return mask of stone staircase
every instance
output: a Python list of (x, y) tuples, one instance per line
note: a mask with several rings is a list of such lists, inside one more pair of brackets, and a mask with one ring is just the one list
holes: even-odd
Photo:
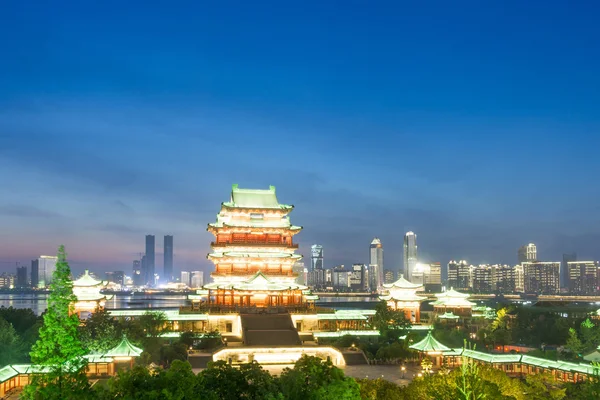
[(299, 346), (303, 344), (293, 323), (289, 313), (276, 313), (278, 314), (267, 313), (263, 314), (257, 313), (251, 314), (241, 314), (242, 337), (242, 341), (245, 346), (267, 347), (274, 346)]

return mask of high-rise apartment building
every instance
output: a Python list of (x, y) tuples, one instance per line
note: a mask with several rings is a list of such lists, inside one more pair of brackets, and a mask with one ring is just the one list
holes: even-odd
[(383, 284), (385, 279), (384, 274), (384, 260), (383, 247), (380, 238), (374, 238), (370, 245), (369, 262), (369, 266), (374, 265), (378, 266), (373, 270), (373, 275), (371, 278), (376, 288), (381, 288)]
[(500, 293), (514, 293), (516, 290), (516, 269), (508, 265), (495, 265), (495, 275), (493, 279), (493, 291)]
[(181, 271), (180, 276), (180, 281), (183, 285), (184, 284), (189, 287), (191, 284), (191, 276), (189, 271)]
[(203, 271), (192, 271), (190, 275), (190, 287), (193, 288), (201, 288), (204, 284), (204, 275)]
[(514, 266), (514, 276), (515, 288), (515, 292), (520, 293), (524, 293), (525, 291), (525, 285), (524, 268), (522, 264), (521, 264)]
[(365, 278), (368, 274), (367, 270), (367, 266), (363, 264), (353, 264), (351, 272), (350, 281), (350, 286), (353, 291), (360, 291), (367, 290), (368, 286), (368, 283)]
[(343, 264), (335, 267), (330, 270), (331, 276), (331, 284), (335, 290), (342, 291), (348, 291), (350, 287), (351, 283), (350, 282), (352, 274), (352, 271), (347, 271)]
[(296, 275), (297, 273), (297, 277), (295, 282), (301, 285), (307, 285), (308, 279), (307, 275), (308, 271), (306, 267), (305, 266), (304, 262), (298, 261), (292, 266), (292, 270)]
[(164, 235), (164, 249), (163, 253), (164, 257), (163, 270), (164, 270), (163, 275), (164, 273), (163, 281), (168, 283), (175, 280), (173, 273), (173, 235)]
[(17, 278), (13, 275), (8, 274), (5, 272), (1, 274), (0, 275), (0, 288), (11, 288), (11, 289), (15, 287), (16, 279)]
[(560, 291), (560, 262), (523, 262), (521, 265), (523, 266), (524, 284), (524, 292), (530, 294), (558, 294)]
[(530, 243), (527, 245), (521, 246), (518, 251), (518, 261), (519, 263), (528, 262), (533, 262), (537, 261), (537, 252), (536, 245), (532, 243)]
[(36, 260), (32, 260), (32, 287), (45, 288), (49, 286), (52, 281), (52, 275), (56, 269), (57, 257), (53, 256), (46, 256), (42, 255)]
[(417, 237), (415, 233), (411, 232), (407, 232), (404, 237), (403, 256), (403, 270), (404, 278), (412, 282), (414, 269), (416, 266), (418, 261), (417, 244)]
[(315, 244), (311, 246), (311, 271), (319, 270), (323, 270), (324, 268), (324, 259), (323, 246), (321, 245)]
[(18, 266), (16, 270), (16, 287), (19, 288), (24, 288), (28, 287), (27, 267), (25, 266)]
[(566, 253), (568, 254), (563, 254), (563, 258), (561, 266), (560, 279), (560, 284), (562, 291), (570, 289), (570, 279), (569, 272), (568, 263), (577, 261), (577, 257), (576, 253)]
[(423, 280), (424, 288), (426, 292), (433, 293), (440, 293), (442, 288), (441, 281), (441, 272), (442, 270), (440, 262), (434, 262), (429, 264), (428, 273), (424, 275)]
[(395, 282), (396, 281), (396, 277), (394, 271), (389, 269), (385, 269), (384, 272), (384, 283), (386, 284), (390, 284)]
[(455, 261), (453, 260), (448, 263), (447, 267), (448, 273), (448, 285), (449, 287), (459, 291), (470, 291), (472, 286), (471, 270), (469, 265), (466, 260)]
[(145, 259), (143, 265), (143, 273), (145, 281), (144, 283), (149, 286), (154, 286), (155, 278), (155, 235), (146, 235), (145, 240)]
[(575, 261), (573, 262), (567, 262), (568, 284), (567, 286), (570, 294), (579, 295), (598, 295), (600, 282), (599, 270), (600, 266), (597, 261)]

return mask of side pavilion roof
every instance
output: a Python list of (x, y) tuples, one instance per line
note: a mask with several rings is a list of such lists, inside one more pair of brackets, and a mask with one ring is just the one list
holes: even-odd
[(125, 335), (124, 335), (121, 341), (117, 346), (110, 350), (102, 356), (107, 357), (138, 357), (142, 354), (143, 350), (135, 346), (129, 342)]
[(391, 284), (384, 284), (383, 287), (387, 289), (411, 289), (416, 290), (424, 286), (422, 284), (418, 284), (412, 283), (407, 280), (402, 276), (404, 275), (400, 275), (400, 278), (395, 282)]
[(421, 352), (429, 353), (438, 352), (444, 352), (452, 350), (438, 341), (431, 335), (431, 331), (429, 331), (427, 335), (424, 339), (419, 342), (408, 347)]

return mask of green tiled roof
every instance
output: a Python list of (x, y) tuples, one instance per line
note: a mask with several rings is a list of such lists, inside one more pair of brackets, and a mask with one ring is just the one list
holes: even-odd
[(8, 365), (0, 369), (0, 383), (4, 382), (19, 374), (19, 372), (15, 370), (12, 366)]
[(443, 314), (438, 316), (438, 318), (443, 319), (459, 319), (459, 316), (458, 316), (451, 312), (447, 312)]
[(107, 352), (103, 357), (138, 357), (142, 354), (143, 350), (131, 344), (124, 335), (120, 343), (115, 347)]
[(279, 204), (276, 195), (274, 186), (270, 186), (268, 190), (256, 189), (240, 189), (237, 184), (232, 185), (231, 200), (222, 204), (229, 207), (252, 208), (279, 209), (291, 209), (293, 206), (283, 204)]
[(419, 342), (409, 346), (412, 349), (422, 352), (444, 352), (452, 350), (439, 342), (432, 336), (430, 331), (424, 339)]

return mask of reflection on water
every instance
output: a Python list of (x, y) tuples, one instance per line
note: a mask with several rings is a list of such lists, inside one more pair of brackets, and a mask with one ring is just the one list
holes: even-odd
[[(177, 308), (187, 304), (187, 300), (186, 295), (166, 295), (158, 293), (156, 294), (116, 295), (110, 300), (106, 301), (106, 308), (111, 309), (132, 308), (132, 309), (155, 308)], [(38, 315), (42, 314), (47, 308), (48, 298), (48, 294), (0, 294), (0, 307), (30, 308)], [(343, 303), (372, 303), (368, 305), (364, 305), (368, 307), (378, 300), (367, 297), (360, 297), (340, 296), (338, 297), (321, 297), (317, 304), (340, 309), (353, 308)]]

